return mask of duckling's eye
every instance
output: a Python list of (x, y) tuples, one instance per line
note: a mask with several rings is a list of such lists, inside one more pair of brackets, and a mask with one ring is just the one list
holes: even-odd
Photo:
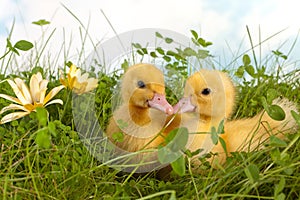
[(137, 84), (138, 87), (141, 88), (145, 88), (146, 86), (144, 82), (142, 81), (138, 81)]
[(211, 93), (211, 89), (207, 88), (206, 88), (202, 90), (201, 94), (205, 95), (209, 95)]

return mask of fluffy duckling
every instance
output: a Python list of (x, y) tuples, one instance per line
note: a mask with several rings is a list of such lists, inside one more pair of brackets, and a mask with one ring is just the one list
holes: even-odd
[(172, 121), (170, 127), (173, 124), (188, 128), (190, 133), (196, 132), (196, 134), (192, 134), (186, 147), (193, 152), (199, 149), (204, 149), (199, 156), (209, 152), (218, 152), (222, 151), (222, 147), (220, 143), (216, 145), (213, 144), (210, 134), (205, 134), (210, 132), (212, 127), (218, 127), (221, 121), (230, 117), (234, 109), (236, 93), (235, 88), (230, 78), (224, 73), (220, 71), (202, 69), (195, 73), (187, 79), (184, 91), (184, 96), (174, 107), (174, 113), (181, 113)]
[[(191, 76), (187, 79), (183, 97), (174, 107), (174, 112), (182, 113), (180, 126), (187, 127), (190, 132), (210, 133), (212, 127), (218, 128), (220, 123), (224, 118), (225, 122), (224, 127), (225, 133), (218, 135), (225, 141), (226, 147), (228, 153), (238, 151), (251, 151), (259, 148), (260, 144), (274, 134), (281, 138), (284, 138), (284, 133), (297, 126), (290, 113), (291, 110), (296, 110), (296, 106), (292, 103), (285, 99), (274, 102), (284, 109), (286, 116), (283, 121), (277, 121), (270, 118), (266, 112), (261, 112), (252, 118), (240, 119), (229, 121), (227, 120), (230, 116), (234, 109), (236, 92), (233, 84), (230, 78), (225, 73), (215, 70), (208, 70), (202, 69)], [(214, 153), (218, 153), (217, 158), (214, 158), (213, 162), (224, 163), (226, 159), (226, 154), (220, 142), (215, 146), (212, 142), (210, 134), (194, 134), (188, 147), (189, 150), (194, 151), (198, 149), (205, 149), (202, 153), (206, 153), (210, 151)], [(178, 120), (175, 120), (175, 124), (178, 124)], [(195, 120), (197, 125), (195, 127)]]
[[(148, 64), (139, 64), (132, 66), (123, 75), (121, 86), (122, 103), (118, 109), (113, 114), (109, 122), (106, 133), (110, 140), (123, 150), (131, 152), (135, 152), (139, 150), (146, 149), (155, 148), (164, 142), (165, 133), (162, 130), (165, 124), (167, 116), (173, 114), (173, 108), (167, 101), (165, 95), (165, 87), (163, 74), (159, 69), (152, 65)], [(113, 133), (114, 134), (122, 132), (124, 138), (120, 141), (114, 141)]]

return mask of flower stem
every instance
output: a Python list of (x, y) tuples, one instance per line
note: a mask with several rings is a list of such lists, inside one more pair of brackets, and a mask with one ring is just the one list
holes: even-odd
[(65, 115), (67, 111), (67, 109), (69, 105), (71, 102), (72, 91), (68, 89), (66, 90), (65, 90), (67, 94), (66, 93), (67, 98), (65, 104), (64, 109), (60, 117), (60, 121), (62, 121), (65, 116)]

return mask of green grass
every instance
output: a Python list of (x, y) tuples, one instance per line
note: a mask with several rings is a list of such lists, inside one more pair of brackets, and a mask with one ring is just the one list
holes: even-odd
[[(227, 160), (226, 164), (217, 169), (211, 168), (206, 159), (202, 158), (203, 164), (199, 167), (204, 171), (200, 174), (190, 173), (187, 164), (185, 175), (180, 176), (171, 171), (170, 177), (164, 180), (158, 179), (155, 173), (149, 173), (140, 177), (121, 172), (109, 167), (92, 156), (81, 141), (73, 120), (70, 91), (63, 90), (56, 96), (64, 101), (64, 106), (52, 105), (46, 108), (50, 114), (46, 123), (42, 122), (43, 117), (39, 117), (39, 113), (33, 113), (23, 118), (0, 126), (0, 196), (4, 199), (161, 199), (300, 199), (300, 175), (300, 131), (287, 136), (285, 146), (274, 142), (263, 144), (267, 147), (257, 152), (245, 153), (236, 153)], [(226, 69), (236, 81), (239, 94), (234, 118), (248, 117), (254, 115), (262, 109), (261, 97), (271, 93), (271, 96), (283, 96), (300, 104), (300, 85), (299, 78), (295, 77), (294, 73), (286, 73), (282, 70), (287, 62), (279, 51), (270, 53), (270, 58), (258, 63), (255, 56), (249, 61), (246, 56), (237, 58), (238, 67), (227, 66)], [(98, 75), (99, 79), (99, 86), (96, 91), (95, 103), (101, 127), (105, 127), (111, 114), (111, 100), (113, 93), (113, 88), (119, 80), (119, 75), (100, 72)], [(0, 74), (1, 80), (17, 76), (28, 80), (33, 73), (40, 71), (51, 80), (49, 84), (49, 89), (59, 85), (58, 77), (50, 67), (43, 66), (41, 60), (45, 46), (51, 38), (53, 31), (43, 44), (38, 45), (33, 52), (33, 58), (30, 64), (31, 68), (27, 71), (10, 74)], [(178, 58), (179, 54), (171, 56), (172, 60), (166, 59), (167, 67), (170, 72), (178, 72), (184, 77), (188, 76), (185, 59)], [(14, 59), (15, 54), (12, 49), (2, 60), (1, 71), (5, 71), (15, 64)], [(50, 147), (37, 140), (37, 136), (43, 128), (47, 130)], [(14, 95), (9, 85), (3, 81), (0, 88), (0, 93)], [(174, 102), (178, 99), (168, 90), (169, 101)], [(7, 106), (9, 102), (0, 98), (0, 108)], [(88, 34), (87, 32), (81, 36), (83, 44), (87, 42)], [(205, 48), (210, 42), (201, 41), (198, 46)], [(196, 56), (189, 49), (184, 56)], [(194, 39), (198, 39), (195, 32), (193, 32)], [(83, 47), (79, 57), (83, 57)], [(65, 63), (69, 60), (65, 55)], [(299, 66), (295, 65), (295, 73)], [(265, 66), (268, 71), (263, 71)], [(279, 64), (283, 68), (278, 68)], [(250, 78), (245, 78), (246, 74)]]

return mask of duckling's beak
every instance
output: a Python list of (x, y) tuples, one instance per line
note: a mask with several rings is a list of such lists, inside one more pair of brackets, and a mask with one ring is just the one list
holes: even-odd
[(179, 113), (191, 112), (195, 112), (196, 106), (192, 104), (191, 100), (191, 96), (187, 97), (184, 97), (181, 99), (179, 101), (174, 107), (173, 105), (174, 113), (178, 113), (181, 114)]
[(151, 107), (159, 110), (166, 113), (166, 114), (171, 115), (173, 114), (173, 108), (168, 102), (166, 99), (165, 95), (155, 93), (153, 98), (152, 99), (148, 101), (149, 106)]

